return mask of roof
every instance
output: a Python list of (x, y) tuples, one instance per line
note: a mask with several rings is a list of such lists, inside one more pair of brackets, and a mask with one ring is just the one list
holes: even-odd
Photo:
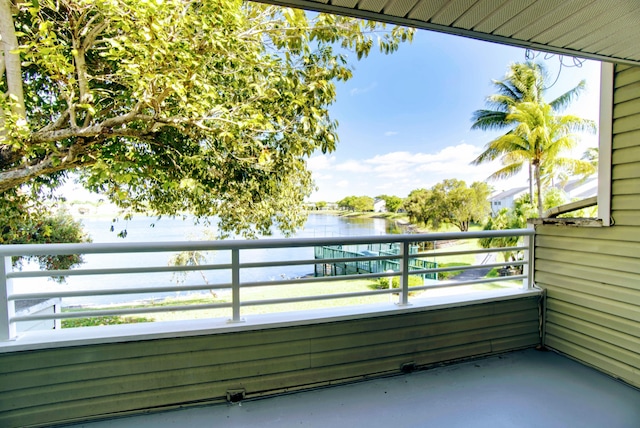
[(516, 188), (513, 188), (494, 195), (489, 198), (490, 201), (495, 201), (500, 200), (518, 195), (528, 190), (528, 187), (520, 187)]
[(597, 177), (590, 177), (585, 179), (583, 178), (571, 180), (561, 187), (565, 192), (570, 193), (579, 188), (591, 184), (590, 188), (591, 187), (597, 187)]
[(598, 192), (598, 188), (597, 183), (592, 183), (594, 184), (590, 186), (583, 189), (580, 193), (574, 194), (572, 196), (573, 198), (580, 199), (585, 199), (590, 197), (597, 196)]
[(262, 0), (269, 3), (352, 16), (414, 27), (555, 53), (640, 66), (640, 0), (527, 0), (304, 0)]

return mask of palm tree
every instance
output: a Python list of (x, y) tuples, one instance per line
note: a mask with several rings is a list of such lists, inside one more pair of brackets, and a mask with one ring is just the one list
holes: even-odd
[(529, 174), (530, 200), (534, 202), (534, 180), (537, 192), (538, 212), (542, 217), (542, 183), (551, 179), (559, 169), (583, 174), (591, 170), (585, 161), (561, 157), (562, 152), (574, 147), (577, 143), (576, 131), (595, 130), (595, 122), (570, 115), (563, 115), (556, 114), (574, 100), (585, 87), (584, 81), (551, 102), (546, 104), (543, 97), (547, 76), (543, 67), (539, 64), (529, 62), (512, 64), (503, 80), (493, 82), (498, 92), (486, 98), (488, 109), (474, 111), (472, 129), (491, 130), (507, 129), (506, 133), (489, 142), (482, 153), (471, 163), (475, 165), (501, 158), (503, 167), (491, 175), (488, 179), (503, 179), (518, 174), (526, 164)]

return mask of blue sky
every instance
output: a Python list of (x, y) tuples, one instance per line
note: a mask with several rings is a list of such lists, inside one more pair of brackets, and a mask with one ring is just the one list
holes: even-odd
[[(318, 189), (311, 197), (311, 201), (336, 201), (348, 195), (365, 195), (373, 197), (384, 194), (406, 197), (411, 190), (430, 187), (446, 178), (456, 178), (471, 182), (486, 179), (498, 165), (472, 166), (468, 164), (496, 134), (470, 130), (472, 111), (485, 107), (484, 99), (495, 91), (491, 83), (492, 79), (502, 79), (510, 63), (526, 61), (525, 50), (491, 43), (419, 30), (412, 44), (403, 44), (395, 54), (385, 55), (373, 50), (369, 57), (355, 63), (354, 76), (349, 82), (337, 84), (337, 101), (330, 109), (332, 117), (339, 121), (340, 140), (336, 151), (326, 155), (318, 154), (309, 159), (309, 165)], [(545, 94), (548, 101), (574, 86), (582, 79), (587, 80), (587, 90), (566, 112), (598, 120), (600, 63), (586, 60), (581, 67), (562, 67), (558, 82)], [(537, 59), (545, 64), (553, 81), (559, 71), (559, 57), (540, 54)], [(497, 190), (527, 185), (524, 174), (509, 180), (489, 183)], [(587, 147), (597, 145), (597, 136), (584, 135), (577, 155)], [(564, 64), (573, 64), (573, 59), (565, 57)]]

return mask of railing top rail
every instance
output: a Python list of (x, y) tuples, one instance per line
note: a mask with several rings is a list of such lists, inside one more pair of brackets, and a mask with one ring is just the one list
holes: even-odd
[(458, 232), (445, 232), (422, 234), (409, 234), (366, 236), (352, 236), (321, 238), (293, 238), (246, 240), (194, 241), (148, 242), (96, 243), (61, 244), (22, 244), (0, 245), (0, 257), (20, 255), (24, 256), (41, 255), (88, 254), (156, 252), (223, 250), (243, 250), (272, 248), (305, 247), (340, 244), (385, 243), (420, 242), (514, 236), (534, 236), (534, 229), (511, 229), (509, 230)]

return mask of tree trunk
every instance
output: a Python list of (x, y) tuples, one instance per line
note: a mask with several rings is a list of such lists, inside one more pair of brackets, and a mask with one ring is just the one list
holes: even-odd
[(540, 168), (539, 164), (534, 164), (535, 170), (535, 177), (537, 192), (537, 201), (539, 218), (543, 218), (543, 207), (542, 200), (541, 187), (540, 172)]
[[(0, 48), (0, 82), (4, 80), (5, 70), (4, 50)], [(0, 142), (6, 134), (6, 132), (4, 129), (5, 123), (4, 111), (0, 108)], [(3, 149), (0, 145), (0, 151)], [(1, 158), (1, 152), (0, 154), (0, 160)]]
[(533, 205), (534, 201), (534, 184), (532, 168), (534, 167), (532, 163), (529, 163), (528, 167), (529, 183), (529, 194), (530, 198), (529, 203)]
[(19, 54), (14, 52), (19, 48), (12, 15), (10, 0), (0, 0), (0, 30), (1, 42), (4, 54), (4, 61), (5, 73), (8, 91), (8, 95), (14, 98), (12, 113), (18, 115), (19, 118), (25, 119), (25, 112), (23, 86), (21, 71), (21, 62)]

